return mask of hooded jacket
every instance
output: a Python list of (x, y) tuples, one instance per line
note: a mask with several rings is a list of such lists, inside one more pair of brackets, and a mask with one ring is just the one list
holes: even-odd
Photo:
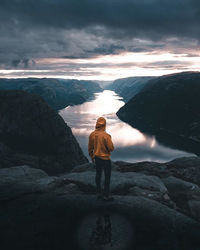
[(88, 152), (92, 160), (93, 158), (94, 160), (95, 156), (104, 160), (109, 160), (110, 158), (111, 153), (114, 149), (114, 148), (111, 137), (109, 134), (105, 132), (106, 126), (106, 120), (102, 117), (101, 117), (97, 119), (96, 125), (96, 129), (90, 134), (89, 139), (88, 148)]

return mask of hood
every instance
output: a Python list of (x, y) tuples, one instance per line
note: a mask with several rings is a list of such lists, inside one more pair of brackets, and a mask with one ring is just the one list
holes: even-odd
[(101, 117), (100, 116), (97, 120), (96, 125), (96, 129), (99, 130), (105, 130), (106, 126), (106, 122), (105, 118)]

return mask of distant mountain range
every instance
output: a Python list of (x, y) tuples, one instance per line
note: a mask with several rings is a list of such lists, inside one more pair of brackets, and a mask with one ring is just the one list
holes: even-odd
[(39, 79), (41, 78), (9, 79), (4, 79), (0, 78), (0, 90), (23, 90), (27, 92), (36, 94), (40, 96), (47, 102), (49, 106), (56, 110), (61, 109), (69, 105), (80, 104), (84, 102), (89, 98), (92, 97), (93, 93), (102, 91), (101, 87), (95, 82), (90, 81), (68, 80), (63, 79), (45, 78)]
[(125, 102), (129, 101), (129, 100), (142, 90), (149, 80), (153, 79), (155, 77), (129, 77), (127, 78), (123, 78), (115, 80), (113, 83), (105, 87), (107, 89), (115, 91), (116, 93), (124, 98)]
[(177, 139), (183, 139), (186, 145), (182, 145), (180, 141), (177, 143), (189, 149), (192, 147), (192, 151), (196, 150), (196, 153), (200, 153), (200, 72), (184, 72), (175, 74), (166, 75), (150, 80), (142, 90), (136, 95), (117, 112), (118, 117), (122, 120), (139, 129), (145, 132), (153, 134), (163, 139), (171, 144), (171, 142)]
[(107, 81), (95, 80), (94, 82), (98, 83), (101, 88), (106, 89), (107, 87), (108, 86), (114, 82), (112, 81)]

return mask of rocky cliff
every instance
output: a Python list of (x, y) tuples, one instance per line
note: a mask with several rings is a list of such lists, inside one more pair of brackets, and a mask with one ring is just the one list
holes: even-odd
[(199, 110), (200, 102), (200, 72), (183, 72), (159, 77), (148, 82), (144, 89), (134, 97), (117, 112), (120, 119), (145, 132), (155, 134), (159, 140), (160, 137), (163, 142), (170, 144), (177, 141), (177, 146), (199, 154), (200, 152), (200, 114)]
[(149, 250), (159, 249), (166, 250), (172, 249), (177, 250), (199, 250), (200, 242), (200, 218), (199, 214), (200, 204), (200, 189), (199, 184), (200, 164), (200, 157), (184, 158), (161, 164), (152, 162), (131, 163), (121, 162), (112, 163), (111, 192), (114, 198), (110, 203), (96, 198), (95, 171), (94, 165), (90, 163), (76, 166), (71, 172), (50, 177), (44, 171), (26, 166), (22, 166), (0, 169), (0, 234), (2, 238), (1, 245), (2, 249), (41, 249), (58, 250), (71, 249), (75, 250), (86, 249), (114, 249), (118, 250), (125, 249), (130, 250), (134, 249)]
[(14, 79), (4, 79), (0, 78), (0, 90), (23, 90), (27, 92), (36, 94), (40, 96), (47, 102), (49, 106), (56, 110), (61, 109), (69, 105), (80, 104), (84, 102), (89, 98), (96, 92), (100, 92), (101, 90), (100, 86), (96, 83), (91, 81), (85, 81), (60, 79), (48, 78), (36, 78)]
[(22, 91), (0, 91), (0, 156), (0, 167), (8, 167), (23, 164), (28, 164), (34, 167), (44, 169), (47, 173), (52, 174), (68, 171), (75, 165), (87, 162), (86, 158), (83, 154), (77, 142), (70, 129), (64, 121), (55, 111), (51, 109), (41, 97)]

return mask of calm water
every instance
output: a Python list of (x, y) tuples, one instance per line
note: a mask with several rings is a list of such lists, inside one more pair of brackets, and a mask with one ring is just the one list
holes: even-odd
[(87, 147), (89, 134), (94, 130), (96, 121), (99, 116), (105, 117), (107, 121), (107, 126), (106, 131), (111, 134), (115, 149), (111, 156), (113, 161), (119, 160), (132, 162), (145, 161), (152, 161), (163, 162), (171, 160), (178, 157), (187, 156), (192, 156), (192, 154), (164, 146), (157, 142), (154, 136), (148, 136), (142, 133), (138, 130), (130, 126), (122, 121), (116, 116), (116, 112), (124, 105), (123, 99), (114, 92), (106, 90), (100, 93), (96, 93), (94, 99), (83, 104), (74, 106), (70, 106), (60, 111), (60, 114), (68, 125), (72, 128), (73, 133), (77, 139), (85, 155), (88, 157)]
[(124, 216), (114, 213), (110, 214), (106, 213), (96, 214), (90, 214), (86, 216), (81, 220), (77, 233), (77, 242), (81, 248), (78, 249), (91, 250), (115, 250), (130, 249), (130, 247), (133, 243), (135, 239), (134, 238), (134, 233), (132, 225), (128, 219)]

